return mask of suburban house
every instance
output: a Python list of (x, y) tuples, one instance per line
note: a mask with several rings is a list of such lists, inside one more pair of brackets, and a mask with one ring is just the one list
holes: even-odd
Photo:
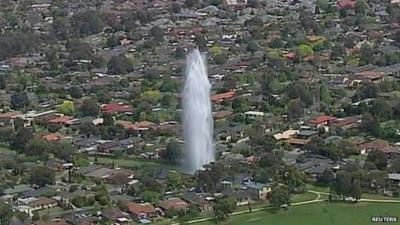
[(105, 104), (101, 106), (101, 111), (107, 114), (113, 115), (120, 114), (124, 114), (129, 115), (133, 113), (133, 109), (131, 106), (121, 103), (111, 103), (109, 104)]
[(130, 202), (126, 204), (127, 207), (129, 212), (137, 221), (148, 220), (157, 216), (156, 210), (152, 204), (148, 203), (138, 203)]
[(368, 152), (375, 150), (380, 150), (386, 148), (390, 146), (388, 141), (380, 139), (376, 139), (365, 143), (360, 144), (358, 147), (359, 153), (362, 155), (368, 154)]
[(244, 187), (247, 188), (250, 198), (256, 200), (263, 200), (267, 199), (268, 194), (271, 192), (271, 187), (270, 185), (256, 182), (249, 181), (244, 183)]
[(233, 91), (228, 91), (228, 92), (217, 94), (212, 96), (211, 99), (214, 103), (220, 103), (224, 101), (233, 99), (235, 95), (235, 92)]
[(116, 208), (105, 208), (107, 209), (103, 209), (101, 212), (103, 218), (107, 219), (116, 223), (126, 223), (130, 221), (129, 214), (121, 211), (120, 209)]
[(167, 200), (161, 201), (158, 202), (158, 206), (165, 212), (167, 212), (172, 209), (178, 211), (185, 211), (188, 209), (189, 205), (188, 203), (179, 198), (172, 198)]
[(187, 202), (191, 205), (193, 205), (197, 207), (203, 212), (208, 212), (213, 210), (213, 198), (207, 197), (206, 195), (202, 194), (195, 193), (191, 192), (187, 192), (183, 194), (182, 199)]

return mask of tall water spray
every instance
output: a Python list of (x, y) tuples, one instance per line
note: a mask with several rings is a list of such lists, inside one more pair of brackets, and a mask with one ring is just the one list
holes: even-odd
[(213, 141), (213, 120), (211, 107), (210, 92), (211, 86), (208, 79), (205, 55), (201, 54), (198, 49), (194, 49), (187, 57), (186, 73), (185, 78), (185, 83), (183, 91), (184, 115), (184, 127), (183, 127), (186, 151), (186, 169), (190, 172), (194, 172), (197, 170), (202, 169), (204, 165), (214, 160), (215, 155)]

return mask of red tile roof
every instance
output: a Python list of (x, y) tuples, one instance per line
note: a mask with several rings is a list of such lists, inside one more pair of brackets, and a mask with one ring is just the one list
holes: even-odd
[(225, 100), (231, 99), (235, 96), (235, 92), (233, 91), (228, 91), (230, 92), (220, 93), (222, 94), (217, 94), (212, 96), (211, 99), (214, 102), (221, 102)]
[(220, 119), (231, 116), (233, 113), (232, 111), (226, 110), (221, 110), (223, 111), (218, 111), (213, 113), (213, 117), (216, 119)]
[(42, 136), (42, 139), (50, 142), (56, 142), (61, 140), (64, 139), (64, 136), (56, 133), (51, 133), (53, 134), (49, 134)]
[(175, 198), (167, 200), (161, 201), (157, 204), (162, 208), (166, 210), (173, 209), (180, 211), (178, 210), (183, 210), (187, 209), (188, 205), (188, 203), (178, 198)]
[(338, 8), (341, 9), (354, 9), (356, 4), (356, 0), (339, 0), (338, 3)]
[(49, 120), (49, 123), (67, 124), (71, 124), (73, 119), (75, 118), (71, 116), (62, 116)]
[(131, 106), (123, 104), (124, 103), (112, 103), (108, 104), (102, 105), (102, 111), (109, 114), (130, 113), (134, 112), (133, 111), (133, 108)]
[(317, 125), (329, 122), (335, 121), (338, 118), (334, 117), (325, 115), (321, 115), (323, 116), (320, 116), (314, 119), (309, 121), (312, 124)]
[(150, 213), (155, 213), (156, 211), (154, 207), (154, 206), (149, 203), (137, 204), (139, 203), (130, 202), (126, 204), (129, 212), (135, 215), (139, 215), (143, 213), (149, 214)]
[(18, 111), (10, 111), (12, 112), (8, 112), (0, 114), (0, 119), (14, 119), (18, 116), (23, 114), (22, 113)]

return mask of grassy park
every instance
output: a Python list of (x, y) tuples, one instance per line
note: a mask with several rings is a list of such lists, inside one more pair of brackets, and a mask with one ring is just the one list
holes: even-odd
[[(244, 224), (251, 225), (308, 225), (312, 224), (327, 225), (358, 225), (373, 224), (370, 220), (371, 216), (400, 216), (400, 203), (370, 203), (362, 202), (354, 204), (355, 203), (330, 203), (322, 202), (320, 203), (308, 204), (304, 205), (294, 206), (287, 210), (281, 210), (277, 212), (266, 210), (250, 213), (246, 213), (234, 216), (224, 221), (217, 223), (222, 225), (226, 224), (233, 225), (240, 225)], [(215, 221), (208, 221), (197, 224), (201, 225), (209, 225), (216, 224)]]

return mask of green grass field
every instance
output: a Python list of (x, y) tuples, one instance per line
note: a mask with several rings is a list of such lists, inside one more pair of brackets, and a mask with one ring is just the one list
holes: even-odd
[[(288, 211), (283, 210), (276, 212), (265, 210), (257, 212), (249, 213), (233, 216), (224, 221), (217, 223), (223, 225), (227, 224), (232, 225), (240, 225), (244, 224), (249, 225), (325, 225), (358, 225), (373, 224), (370, 220), (371, 216), (400, 216), (400, 203), (359, 203), (355, 204), (349, 203), (323, 203), (319, 203), (295, 206), (291, 207)], [(215, 221), (206, 221), (208, 222), (196, 223), (200, 225), (209, 225), (216, 224)]]

